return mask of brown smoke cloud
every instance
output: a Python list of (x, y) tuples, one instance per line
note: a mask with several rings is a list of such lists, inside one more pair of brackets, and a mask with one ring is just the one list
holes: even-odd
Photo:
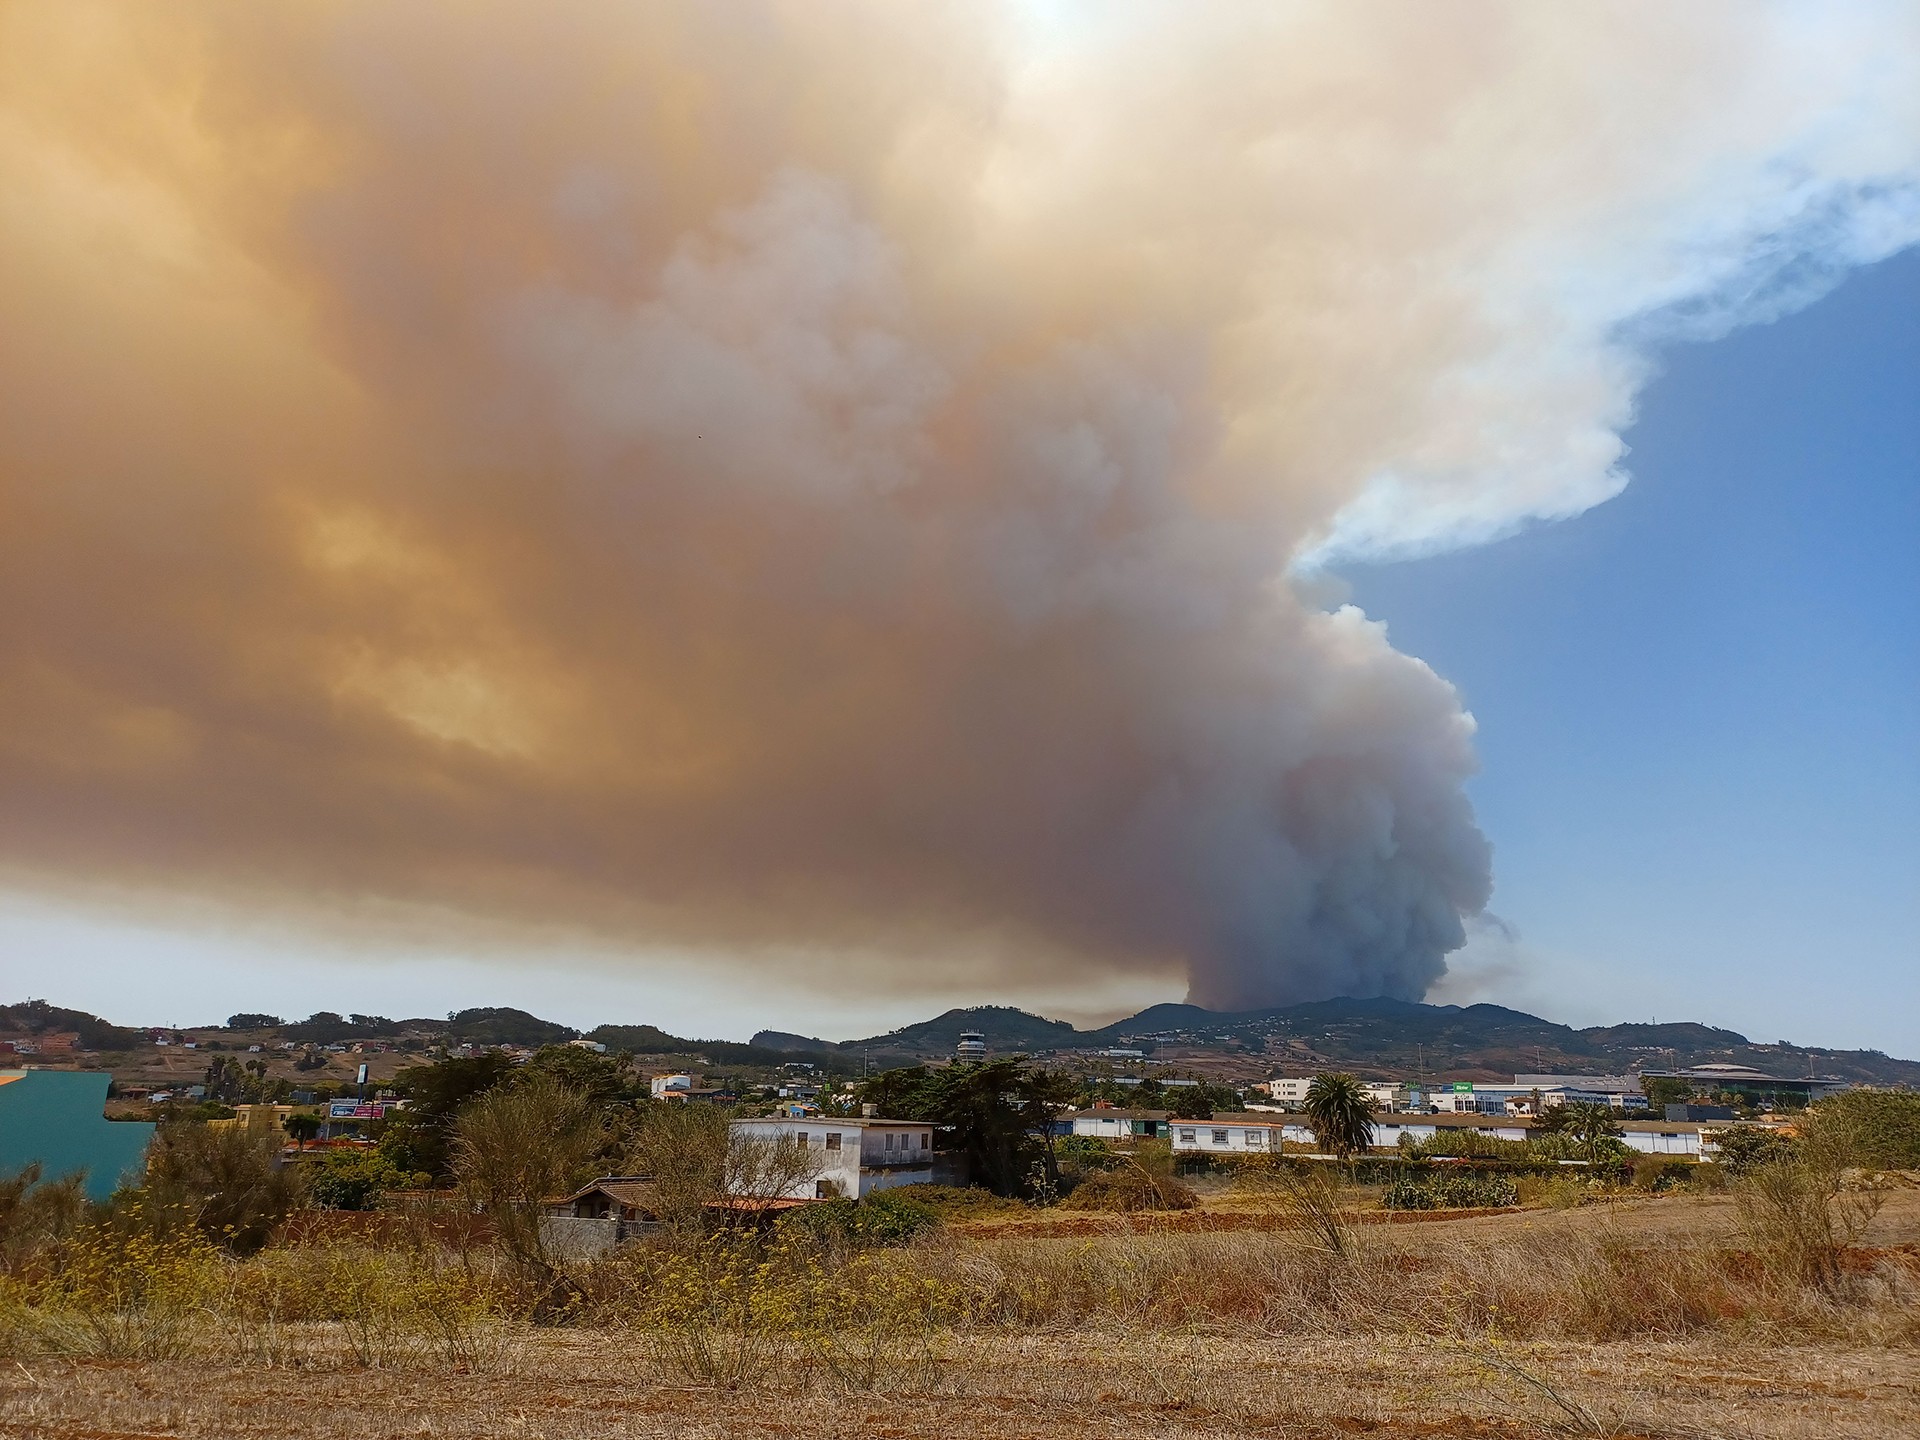
[(1608, 497), (1649, 335), (1704, 332), (1801, 301), (1838, 272), (1915, 235), (1911, 13), (1651, 7), (1112, 7), (1075, 11), (843, 4), (61, 4), (0, 9), (0, 864), (50, 884), (96, 881), (318, 915), (376, 900), (450, 907), (488, 926), (571, 924), (618, 942), (901, 956), (894, 984), (966, 954), (1003, 976), (1185, 972), (1196, 1001), (1232, 1007), (1335, 994), (1422, 995), (1490, 894), (1490, 855), (1465, 798), (1473, 727), (1452, 689), (1355, 611), (1316, 605), (1309, 571), (1336, 558), (1471, 542)]

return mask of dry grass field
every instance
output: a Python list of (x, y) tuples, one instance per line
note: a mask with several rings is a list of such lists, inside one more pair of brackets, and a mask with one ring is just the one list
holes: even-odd
[(561, 1330), (525, 1335), (501, 1364), (477, 1373), (443, 1369), (348, 1369), (59, 1359), (12, 1363), (0, 1378), (0, 1435), (12, 1440), (145, 1440), (149, 1437), (271, 1437), (275, 1440), (377, 1440), (416, 1436), (634, 1440), (643, 1437), (947, 1440), (968, 1435), (1044, 1440), (1249, 1435), (1302, 1437), (1602, 1435), (1664, 1437), (1912, 1437), (1920, 1410), (1920, 1355), (1910, 1348), (1865, 1350), (1839, 1345), (1729, 1344), (1723, 1339), (1479, 1347), (1410, 1336), (1350, 1338), (1092, 1331), (1061, 1335), (954, 1335), (941, 1343), (931, 1368), (881, 1392), (843, 1393), (777, 1374), (745, 1391), (690, 1386), (660, 1369), (633, 1335)]
[(890, 1310), (865, 1335), (865, 1365), (822, 1367), (818, 1344), (775, 1326), (750, 1338), (700, 1332), (734, 1367), (709, 1384), (639, 1311), (624, 1311), (618, 1265), (599, 1278), (592, 1302), (564, 1325), (490, 1321), (454, 1356), (430, 1346), (371, 1348), (338, 1320), (296, 1320), (264, 1333), (257, 1322), (221, 1317), (159, 1359), (18, 1350), (0, 1365), (0, 1438), (273, 1437), (277, 1440), (377, 1440), (381, 1437), (892, 1437), (1032, 1437), (1389, 1436), (1908, 1437), (1920, 1431), (1920, 1190), (1893, 1190), (1848, 1257), (1848, 1282), (1831, 1295), (1783, 1285), (1743, 1254), (1735, 1205), (1721, 1197), (1678, 1197), (1357, 1228), (1354, 1254), (1335, 1261), (1285, 1230), (1152, 1231), (1125, 1217), (1099, 1217), (1100, 1232), (1045, 1235), (960, 1226), (903, 1250), (869, 1252), (863, 1285), (883, 1276), (965, 1297), (964, 1312), (928, 1325)]

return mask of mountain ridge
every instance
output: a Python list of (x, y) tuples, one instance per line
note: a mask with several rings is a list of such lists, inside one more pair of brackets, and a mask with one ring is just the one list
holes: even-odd
[(861, 1057), (869, 1064), (910, 1063), (951, 1053), (961, 1031), (981, 1031), (991, 1052), (1041, 1055), (1115, 1048), (1140, 1049), (1145, 1063), (1186, 1063), (1210, 1053), (1269, 1061), (1269, 1067), (1339, 1065), (1395, 1072), (1494, 1078), (1520, 1072), (1610, 1073), (1729, 1062), (1788, 1077), (1816, 1069), (1823, 1077), (1920, 1088), (1920, 1061), (1895, 1058), (1878, 1051), (1757, 1043), (1736, 1031), (1692, 1021), (1663, 1024), (1636, 1022), (1577, 1028), (1497, 1004), (1437, 1005), (1379, 997), (1341, 998), (1250, 1011), (1218, 1012), (1169, 1001), (1088, 1031), (1007, 1005), (965, 1007), (864, 1039), (835, 1042), (785, 1032), (761, 1031), (750, 1042), (756, 1046)]
[[(1809, 1076), (1920, 1089), (1920, 1063), (1878, 1052), (1755, 1042), (1736, 1031), (1692, 1021), (1573, 1027), (1496, 1004), (1436, 1005), (1378, 997), (1346, 997), (1249, 1011), (1219, 1012), (1169, 1001), (1090, 1030), (1004, 1004), (959, 1008), (875, 1036), (839, 1042), (768, 1028), (745, 1042), (678, 1037), (650, 1024), (602, 1024), (583, 1037), (629, 1053), (721, 1067), (810, 1063), (830, 1073), (858, 1073), (952, 1056), (961, 1031), (982, 1031), (991, 1054), (1121, 1062), (1128, 1068), (1208, 1072), (1221, 1079), (1343, 1068), (1395, 1079), (1498, 1079), (1525, 1072), (1581, 1074), (1732, 1062), (1789, 1079)], [(517, 1009), (482, 1007), (453, 1012), (444, 1021), (326, 1013), (289, 1023), (265, 1014), (235, 1014), (227, 1026), (183, 1028), (273, 1035), (307, 1044), (406, 1036), (439, 1044), (562, 1044), (582, 1032)], [(146, 1033), (36, 1001), (0, 1009), (0, 1020), (18, 1031), (82, 1030), (82, 1046), (98, 1052), (142, 1043)], [(1139, 1056), (1101, 1056), (1112, 1048), (1140, 1052)]]

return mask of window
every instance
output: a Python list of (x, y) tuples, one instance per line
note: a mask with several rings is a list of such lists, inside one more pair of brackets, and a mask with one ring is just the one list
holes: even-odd
[(1257, 1129), (1250, 1129), (1245, 1132), (1246, 1143), (1250, 1147), (1258, 1147), (1263, 1145), (1265, 1141), (1265, 1132)]
[(809, 1133), (805, 1131), (799, 1131), (796, 1135), (796, 1143), (799, 1149), (807, 1149), (809, 1146)]
[(1184, 1144), (1192, 1144), (1196, 1142), (1197, 1133), (1195, 1129), (1187, 1128), (1181, 1128), (1178, 1133), (1179, 1141)]
[(887, 1132), (884, 1137), (884, 1148), (890, 1151), (895, 1148), (895, 1135), (891, 1132)]
[(1213, 1129), (1211, 1133), (1211, 1144), (1224, 1146), (1229, 1143), (1229, 1132), (1224, 1129)]
[(926, 1150), (930, 1148), (930, 1133), (922, 1132), (919, 1138), (919, 1149)]
[(839, 1132), (828, 1132), (825, 1137), (825, 1149), (829, 1151), (840, 1151), (842, 1137)]

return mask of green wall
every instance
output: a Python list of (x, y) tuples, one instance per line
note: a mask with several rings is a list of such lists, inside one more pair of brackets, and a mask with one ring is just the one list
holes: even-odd
[(88, 1198), (105, 1201), (125, 1178), (137, 1178), (155, 1128), (152, 1123), (107, 1121), (103, 1113), (111, 1076), (101, 1072), (32, 1070), (0, 1072), (0, 1177), (12, 1177), (31, 1162), (40, 1162), (44, 1179), (56, 1179), (83, 1170)]

